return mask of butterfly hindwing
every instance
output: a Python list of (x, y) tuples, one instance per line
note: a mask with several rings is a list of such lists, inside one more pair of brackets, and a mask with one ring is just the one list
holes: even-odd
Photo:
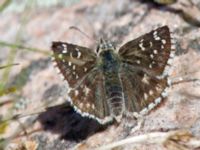
[[(138, 69), (133, 68), (131, 65), (124, 65), (121, 71), (120, 75), (124, 92), (125, 100), (125, 105), (128, 112), (139, 112), (146, 108), (150, 106), (151, 107), (160, 103), (162, 99), (163, 98), (161, 94), (162, 94), (168, 85), (167, 83), (167, 79), (166, 78), (162, 79), (157, 78), (148, 73)], [(153, 108), (148, 108), (151, 109)]]

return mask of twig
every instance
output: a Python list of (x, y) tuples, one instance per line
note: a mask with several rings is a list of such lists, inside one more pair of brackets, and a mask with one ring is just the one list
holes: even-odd
[(180, 77), (178, 78), (174, 78), (174, 81), (172, 81), (172, 85), (180, 84), (181, 83), (194, 82), (200, 81), (200, 79), (194, 78), (186, 78)]
[(15, 63), (17, 64), (12, 64), (1, 66), (0, 65), (0, 69), (5, 69), (3, 68), (11, 67), (15, 65), (19, 65), (19, 63)]
[(137, 144), (141, 143), (154, 144), (162, 144), (167, 148), (171, 146), (169, 143), (175, 143), (176, 147), (178, 145), (186, 148), (190, 148), (190, 150), (194, 149), (195, 148), (200, 148), (200, 140), (193, 137), (188, 131), (179, 130), (175, 131), (163, 132), (159, 132), (149, 133), (132, 137), (110, 144), (101, 147), (96, 149), (97, 150), (109, 150), (117, 147), (126, 145), (127, 144)]

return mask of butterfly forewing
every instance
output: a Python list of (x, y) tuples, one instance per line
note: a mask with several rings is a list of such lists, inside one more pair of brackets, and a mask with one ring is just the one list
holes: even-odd
[(77, 87), (77, 84), (81, 81), (82, 81), (85, 75), (91, 71), (94, 67), (96, 59), (96, 55), (91, 49), (75, 45), (62, 42), (53, 42), (52, 47), (53, 53), (53, 57), (56, 64), (56, 65), (63, 76), (65, 80), (67, 80), (70, 87), (73, 88)]
[(171, 39), (169, 29), (166, 25), (150, 32), (136, 39), (129, 42), (122, 46), (119, 50), (119, 54), (121, 57), (123, 62), (134, 65), (139, 67), (151, 72), (156, 75), (162, 75), (168, 60), (170, 56), (171, 50)]

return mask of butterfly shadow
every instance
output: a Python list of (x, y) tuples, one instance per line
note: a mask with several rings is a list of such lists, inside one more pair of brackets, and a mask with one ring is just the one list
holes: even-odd
[(78, 113), (77, 113), (72, 106), (71, 107), (69, 103), (64, 103), (59, 105), (47, 108), (45, 112), (44, 112), (39, 115), (37, 120), (41, 123), (43, 129), (47, 131), (49, 131), (53, 133), (59, 134), (61, 139), (72, 141), (77, 141), (77, 142), (85, 139), (89, 136), (97, 132), (98, 132), (102, 131), (106, 129), (108, 125), (104, 125), (100, 124), (97, 120), (87, 117), (80, 116), (82, 115)]

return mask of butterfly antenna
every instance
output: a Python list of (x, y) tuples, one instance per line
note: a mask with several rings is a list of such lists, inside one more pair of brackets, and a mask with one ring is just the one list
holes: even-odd
[(73, 29), (71, 30), (75, 30), (79, 32), (86, 37), (91, 40), (96, 41), (94, 42), (98, 43), (98, 41), (88, 35), (84, 32), (82, 31), (78, 28), (74, 26), (70, 26), (69, 29), (69, 30)]

